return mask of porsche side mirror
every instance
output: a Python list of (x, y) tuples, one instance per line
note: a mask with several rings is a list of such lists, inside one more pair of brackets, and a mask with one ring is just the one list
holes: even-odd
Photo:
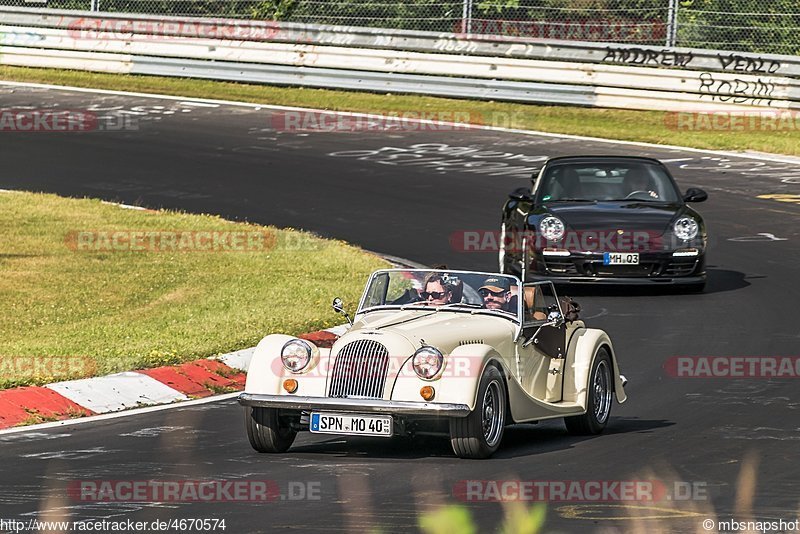
[(532, 201), (531, 193), (529, 188), (524, 187), (520, 187), (509, 193), (509, 197), (511, 200), (522, 201)]
[(332, 303), (332, 307), (335, 312), (344, 316), (347, 320), (351, 327), (353, 323), (348, 313), (344, 309), (343, 305), (343, 301), (338, 297), (334, 298)]
[(703, 190), (698, 188), (688, 188), (682, 199), (686, 202), (701, 202), (706, 201), (708, 197), (707, 193)]

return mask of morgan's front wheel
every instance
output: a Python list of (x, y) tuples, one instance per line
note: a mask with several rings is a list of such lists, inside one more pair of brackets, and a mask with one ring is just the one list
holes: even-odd
[(567, 429), (571, 434), (580, 435), (588, 435), (601, 433), (607, 425), (610, 415), (613, 398), (613, 370), (611, 360), (606, 349), (601, 347), (596, 356), (590, 372), (587, 390), (587, 412), (581, 416), (565, 417), (564, 421)]
[(504, 382), (500, 371), (493, 365), (487, 367), (482, 376), (480, 381), (475, 409), (466, 417), (450, 419), (450, 439), (454, 453), (461, 458), (481, 459), (490, 457), (498, 448), (503, 436), (506, 419), (507, 396)]
[(286, 452), (290, 447), (295, 439), (297, 431), (292, 429), (288, 422), (279, 418), (277, 409), (257, 407), (245, 407), (245, 421), (248, 438), (253, 449), (262, 453), (279, 453)]

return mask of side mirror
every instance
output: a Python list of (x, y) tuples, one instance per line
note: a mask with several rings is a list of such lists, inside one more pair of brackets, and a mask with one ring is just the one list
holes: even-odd
[(564, 322), (564, 318), (559, 312), (555, 311), (551, 311), (548, 315), (546, 322), (538, 326), (536, 330), (522, 345), (523, 349), (529, 346), (536, 341), (537, 337), (543, 328), (548, 327), (560, 327)]
[(525, 187), (520, 187), (509, 193), (509, 197), (511, 200), (522, 201), (531, 201), (533, 200), (530, 189)]
[(698, 188), (688, 188), (682, 199), (686, 202), (701, 202), (706, 201), (708, 197), (707, 193), (703, 190)]
[(332, 303), (332, 307), (335, 312), (344, 316), (347, 320), (350, 326), (354, 325), (353, 324), (352, 320), (344, 309), (343, 302), (339, 297), (334, 298)]
[(576, 302), (569, 297), (561, 297), (561, 307), (564, 311), (564, 320), (570, 323), (578, 320), (581, 310), (581, 306)]

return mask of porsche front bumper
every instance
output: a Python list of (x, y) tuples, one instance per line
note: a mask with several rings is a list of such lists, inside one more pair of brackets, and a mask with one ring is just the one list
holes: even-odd
[(675, 257), (671, 251), (640, 254), (640, 263), (636, 265), (604, 265), (602, 252), (573, 252), (565, 256), (547, 256), (538, 251), (531, 263), (528, 280), (547, 280), (558, 283), (611, 284), (639, 284), (686, 285), (700, 284), (706, 281), (704, 251), (694, 257)]

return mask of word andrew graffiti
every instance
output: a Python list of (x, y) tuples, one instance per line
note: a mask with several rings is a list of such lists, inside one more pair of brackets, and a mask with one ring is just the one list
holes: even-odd
[[(610, 46), (605, 48), (605, 55), (601, 62), (609, 63), (645, 66), (680, 67), (684, 68), (689, 67), (695, 57), (692, 51), (681, 52), (667, 49), (653, 49), (638, 47), (614, 47)], [(734, 53), (723, 54), (718, 52), (716, 56), (719, 66), (719, 70), (711, 67), (710, 70), (732, 71), (737, 72), (771, 74), (775, 73), (782, 68), (781, 62), (773, 59), (757, 56), (746, 56)]]
[(694, 58), (693, 52), (680, 52), (664, 49), (660, 50), (656, 50), (634, 47), (606, 47), (606, 54), (601, 61), (609, 63), (650, 66), (683, 67), (687, 67)]
[(700, 84), (699, 89), (700, 97), (710, 97), (711, 100), (736, 104), (771, 105), (773, 99), (772, 97), (776, 87), (774, 83), (758, 78), (752, 81), (737, 78), (733, 79), (716, 79), (712, 73), (704, 72), (700, 74)]

